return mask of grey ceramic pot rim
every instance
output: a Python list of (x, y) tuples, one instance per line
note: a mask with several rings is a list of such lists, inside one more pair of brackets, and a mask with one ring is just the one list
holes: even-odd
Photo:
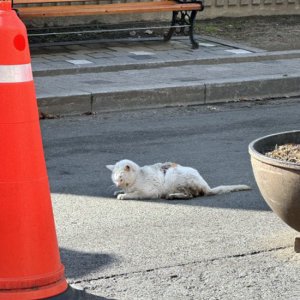
[[(262, 152), (260, 148), (265, 144), (270, 141), (274, 141), (273, 144), (273, 150), (276, 144), (281, 145), (288, 143), (300, 143), (300, 130), (295, 130), (293, 131), (289, 131), (277, 133), (258, 138), (250, 143), (248, 147), (249, 154), (254, 158), (262, 162), (270, 165), (277, 166), (282, 168), (296, 170), (300, 170), (300, 165), (292, 162), (287, 162), (272, 158), (265, 156)], [(298, 138), (299, 142), (295, 142), (292, 138), (289, 139), (289, 137), (295, 137), (295, 136), (299, 136)], [(267, 150), (263, 152), (272, 151), (272, 148)], [(274, 142), (278, 139), (278, 143)]]

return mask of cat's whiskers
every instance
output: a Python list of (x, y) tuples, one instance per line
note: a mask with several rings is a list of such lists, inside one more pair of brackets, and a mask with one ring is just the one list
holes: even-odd
[(116, 186), (113, 184), (111, 185), (106, 189), (110, 192), (116, 190)]

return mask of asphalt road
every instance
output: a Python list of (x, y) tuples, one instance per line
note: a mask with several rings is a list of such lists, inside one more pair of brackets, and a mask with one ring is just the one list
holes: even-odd
[[(253, 140), (263, 135), (300, 128), (300, 99), (284, 99), (279, 101), (234, 103), (212, 106), (198, 106), (127, 112), (110, 113), (92, 116), (81, 116), (41, 121), (44, 145), (62, 260), (65, 265), (69, 282), (98, 295), (122, 299), (299, 299), (299, 286), (300, 256), (293, 251), (293, 242), (297, 233), (282, 222), (269, 209), (261, 197), (254, 181), (247, 146)], [(222, 184), (247, 184), (253, 187), (251, 191), (201, 198), (185, 201), (123, 201), (114, 199), (110, 173), (104, 166), (125, 158), (131, 159), (141, 165), (167, 161), (172, 161), (197, 168), (212, 187)]]

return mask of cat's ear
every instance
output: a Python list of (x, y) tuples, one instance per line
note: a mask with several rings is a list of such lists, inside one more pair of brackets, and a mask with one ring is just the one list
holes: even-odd
[(132, 168), (128, 165), (125, 166), (125, 171), (129, 172), (131, 169)]
[(113, 171), (115, 166), (116, 165), (106, 165), (106, 168), (110, 170), (111, 171)]

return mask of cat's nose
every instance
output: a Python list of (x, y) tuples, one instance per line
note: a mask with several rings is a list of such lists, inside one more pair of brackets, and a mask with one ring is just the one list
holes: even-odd
[(116, 185), (117, 187), (121, 187), (123, 184), (123, 179), (119, 179), (118, 181), (117, 179)]

